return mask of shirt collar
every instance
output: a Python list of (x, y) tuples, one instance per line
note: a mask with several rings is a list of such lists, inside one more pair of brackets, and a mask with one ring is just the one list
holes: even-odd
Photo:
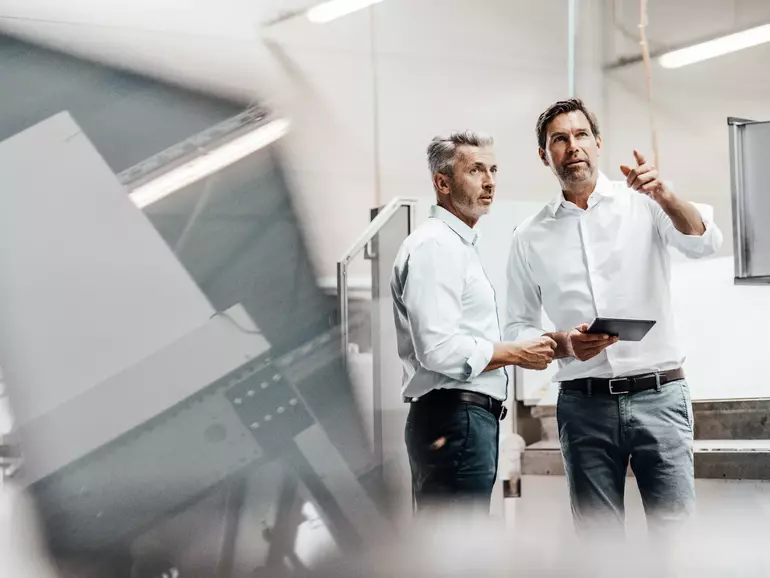
[(467, 225), (454, 215), (445, 209), (437, 205), (432, 205), (430, 211), (430, 217), (440, 220), (448, 226), (467, 243), (471, 245), (475, 245), (479, 238), (479, 233)]
[[(591, 197), (596, 196), (598, 201), (600, 199), (611, 198), (614, 194), (614, 189), (611, 181), (601, 172), (599, 172), (599, 176), (594, 190)], [(573, 206), (570, 202), (566, 200), (562, 191), (554, 200), (550, 202), (548, 206), (551, 217), (555, 217), (560, 207)]]

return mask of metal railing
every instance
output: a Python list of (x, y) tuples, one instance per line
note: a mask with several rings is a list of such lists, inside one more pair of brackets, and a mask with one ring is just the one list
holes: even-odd
[(408, 232), (412, 231), (415, 225), (417, 200), (405, 198), (394, 198), (381, 209), (356, 241), (337, 264), (337, 288), (339, 308), (339, 315), (341, 342), (343, 361), (347, 366), (349, 341), (348, 275), (348, 269), (350, 264), (371, 242), (377, 235), (403, 207), (407, 207), (409, 211)]

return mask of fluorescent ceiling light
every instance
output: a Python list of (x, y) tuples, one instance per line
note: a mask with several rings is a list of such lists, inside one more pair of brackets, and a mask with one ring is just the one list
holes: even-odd
[(685, 48), (669, 52), (659, 57), (659, 63), (665, 68), (676, 68), (741, 50), (764, 43), (770, 42), (770, 23), (761, 26), (725, 36)]
[(326, 23), (346, 15), (373, 5), (383, 1), (384, 0), (329, 0), (312, 8), (307, 11), (307, 16), (310, 21), (316, 23)]
[(232, 164), (246, 157), (252, 153), (271, 144), (286, 134), (290, 125), (289, 121), (285, 119), (276, 119), (185, 163), (134, 189), (129, 196), (136, 206), (141, 209)]

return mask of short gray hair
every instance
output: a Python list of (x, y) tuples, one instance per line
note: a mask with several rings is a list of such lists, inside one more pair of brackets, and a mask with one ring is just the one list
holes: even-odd
[(427, 149), (428, 162), (432, 175), (438, 173), (444, 174), (450, 176), (452, 175), (457, 148), (461, 146), (486, 147), (494, 145), (494, 140), (490, 136), (473, 131), (467, 130), (460, 132), (454, 132), (446, 137), (437, 136), (432, 139)]

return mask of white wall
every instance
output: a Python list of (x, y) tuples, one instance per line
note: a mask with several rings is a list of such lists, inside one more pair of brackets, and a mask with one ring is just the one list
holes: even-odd
[(702, 399), (770, 397), (770, 380), (766, 377), (768, 329), (770, 325), (770, 286), (736, 286), (733, 282), (733, 257), (721, 258), (677, 263), (672, 272), (672, 291), (678, 328), (687, 356), (685, 367), (693, 398)]
[[(677, 191), (688, 199), (713, 205), (717, 222), (725, 233), (724, 255), (731, 254), (732, 234), (727, 116), (733, 116), (770, 121), (770, 78), (767, 74), (767, 63), (770, 59), (770, 44), (677, 69), (667, 70), (654, 63), (652, 70), (654, 113), (659, 135), (660, 169), (665, 179), (673, 181)], [(706, 37), (719, 35), (770, 21), (770, 3), (762, 1), (678, 0), (674, 2), (649, 2), (648, 34), (652, 51), (670, 46), (677, 47)], [(640, 63), (607, 73), (604, 99), (605, 115), (601, 120), (604, 130), (603, 168), (614, 178), (620, 178), (619, 164), (633, 162), (632, 150), (637, 147), (652, 156), (651, 133), (643, 67)], [(606, 28), (611, 31), (606, 47), (605, 59), (609, 63), (622, 56), (639, 55), (639, 45), (613, 29), (610, 11)], [(637, 0), (621, 0), (616, 3), (617, 24), (636, 35), (639, 14)]]

